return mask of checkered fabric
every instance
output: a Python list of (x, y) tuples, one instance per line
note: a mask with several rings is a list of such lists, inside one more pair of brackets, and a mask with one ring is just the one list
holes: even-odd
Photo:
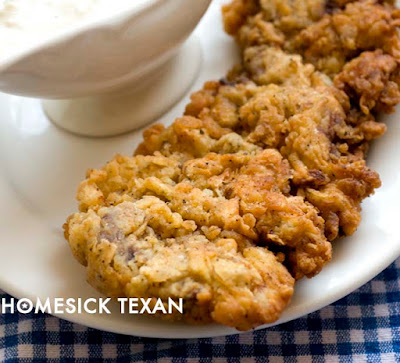
[(243, 362), (388, 362), (400, 362), (400, 259), (372, 281), (355, 292), (330, 306), (303, 318), (272, 328), (252, 333), (209, 339), (187, 340), (174, 340), (148, 339), (118, 335), (99, 331), (67, 322), (45, 314), (37, 315), (0, 314), (0, 362), (87, 362), (91, 361), (126, 362)]

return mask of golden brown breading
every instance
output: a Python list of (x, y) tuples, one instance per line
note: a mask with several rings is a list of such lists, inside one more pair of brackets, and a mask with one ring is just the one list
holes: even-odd
[(279, 48), (267, 46), (263, 46), (247, 47), (243, 53), (243, 65), (242, 69), (235, 69), (236, 75), (233, 71), (230, 76), (233, 80), (237, 77), (243, 76), (239, 72), (245, 72), (244, 76), (251, 79), (259, 85), (266, 85), (271, 84), (297, 86), (330, 86), (332, 81), (322, 73), (316, 72), (314, 66), (310, 64), (304, 64), (300, 55), (286, 53)]
[(399, 88), (400, 80), (400, 74), (399, 61), (388, 54), (384, 54), (380, 49), (373, 52), (364, 52), (358, 57), (347, 63), (343, 68), (342, 72), (335, 77), (334, 83), (337, 88), (342, 90), (358, 103), (362, 111), (367, 115), (371, 111), (375, 111), (389, 113), (394, 111), (394, 107), (400, 102), (400, 92)]
[(96, 289), (111, 297), (140, 297), (161, 298), (166, 305), (169, 298), (176, 300), (184, 298), (184, 315), (162, 316), (176, 320), (183, 319), (193, 323), (207, 323), (213, 321), (243, 330), (248, 330), (261, 324), (273, 322), (278, 318), (292, 296), (294, 280), (276, 256), (264, 248), (255, 247), (251, 245), (241, 248), (230, 234), (217, 234), (211, 229), (207, 231), (208, 239), (200, 230), (195, 232), (195, 223), (183, 219), (179, 214), (172, 211), (166, 202), (154, 196), (146, 196), (134, 202), (124, 202), (114, 207), (102, 207), (96, 213), (91, 209), (86, 213), (77, 213), (69, 219), (66, 235), (77, 258), (87, 266), (88, 280)]
[[(265, 91), (258, 94), (240, 109), (242, 120), (246, 125), (246, 117), (253, 121), (257, 120), (254, 131), (248, 135), (251, 141), (261, 140), (266, 147), (277, 147), (283, 156), (288, 159), (293, 170), (292, 184), (298, 188), (310, 187), (319, 189), (328, 184), (335, 183), (331, 190), (338, 189), (344, 183), (343, 179), (347, 181), (347, 186), (334, 193), (340, 193), (341, 198), (338, 202), (343, 210), (345, 205), (357, 205), (351, 210), (355, 215), (352, 222), (340, 217), (337, 206), (325, 207), (323, 215), (327, 213), (338, 215), (338, 224), (336, 230), (327, 230), (327, 235), (337, 237), (340, 227), (346, 235), (353, 234), (360, 220), (359, 213), (361, 200), (371, 194), (375, 188), (380, 186), (379, 177), (377, 173), (367, 168), (364, 161), (347, 153), (348, 149), (341, 144), (335, 145), (333, 141), (343, 139), (348, 142), (353, 138), (364, 136), (358, 129), (345, 124), (345, 115), (339, 104), (333, 96), (325, 92), (327, 89), (290, 88), (281, 93), (274, 87), (268, 86), (270, 94)], [(287, 119), (282, 119), (274, 133), (280, 136), (271, 138), (271, 128), (274, 124), (269, 120), (276, 120), (284, 114)], [(321, 210), (320, 205), (306, 193), (305, 197)], [(276, 114), (277, 107), (284, 107), (280, 113)], [(351, 223), (351, 228), (344, 226)]]
[(325, 12), (326, 0), (321, 0), (233, 0), (231, 3), (223, 7), (223, 13), (225, 29), (229, 34), (238, 36), (240, 43), (244, 46), (259, 44), (266, 44), (265, 40), (269, 38), (268, 31), (286, 34), (290, 34), (306, 27), (321, 18)]
[[(235, 35), (238, 31), (253, 15), (260, 14), (263, 20), (272, 22), (277, 28), (281, 29), (286, 33), (290, 33), (293, 29), (297, 30), (305, 27), (320, 19), (325, 13), (331, 13), (339, 10), (343, 8), (349, 3), (359, 1), (359, 0), (270, 0), (233, 0), (228, 4), (223, 6), (222, 10), (224, 21), (225, 29), (228, 34)], [(375, 0), (376, 3), (393, 5), (396, 0)]]
[[(185, 158), (175, 152), (167, 159), (156, 153), (157, 157), (154, 162), (149, 162), (152, 157), (137, 156), (133, 158), (118, 157), (101, 170), (89, 171), (88, 179), (81, 184), (78, 194), (81, 211), (86, 212), (89, 208), (96, 211), (102, 206), (114, 206), (126, 201), (133, 201), (141, 198), (145, 195), (154, 195), (166, 201), (173, 212), (181, 214), (182, 218), (196, 224), (196, 229), (217, 227), (223, 230), (232, 231), (251, 240), (255, 243), (274, 244), (285, 247), (290, 253), (293, 264), (289, 268), (297, 279), (305, 275), (310, 277), (319, 272), (324, 264), (331, 259), (331, 247), (323, 234), (324, 224), (317, 211), (301, 197), (290, 196), (289, 180), (292, 176), (289, 170), (289, 165), (276, 150), (271, 149), (263, 150), (258, 147), (256, 152), (238, 152), (219, 155), (214, 153), (206, 154), (203, 158), (189, 159), (182, 163)], [(160, 187), (159, 179), (164, 182)]]
[(331, 93), (339, 102), (346, 112), (350, 109), (350, 100), (345, 92), (335, 87), (331, 79), (323, 73), (315, 70), (313, 65), (303, 63), (301, 55), (287, 53), (277, 47), (263, 45), (261, 46), (255, 46), (246, 48), (243, 52), (243, 60), (242, 64), (235, 66), (228, 74), (227, 78), (222, 79), (220, 82), (232, 85), (249, 82), (250, 79), (258, 85), (264, 85), (273, 84), (287, 86), (306, 86), (311, 87), (326, 88), (326, 92)]
[[(232, 18), (225, 17), (226, 28), (235, 35), (243, 51), (243, 63), (241, 67), (236, 67), (230, 76), (239, 80), (238, 76), (254, 80), (258, 84), (301, 82), (299, 84), (315, 85), (315, 82), (328, 84), (325, 76), (336, 77), (335, 86), (346, 93), (335, 92), (336, 96), (346, 109), (345, 103), (350, 101), (354, 108), (359, 108), (366, 114), (379, 111), (390, 112), (399, 101), (400, 47), (398, 28), (400, 24), (400, 11), (395, 8), (392, 1), (363, 0), (359, 1), (332, 1), (322, 2), (312, 11), (299, 11), (299, 7), (306, 9), (312, 6), (312, 2), (305, 2), (300, 5), (295, 1), (276, 0), (272, 2), (252, 1), (251, 12), (245, 12), (246, 16), (241, 17), (237, 14), (244, 6), (240, 0), (235, 0), (232, 4), (225, 7), (225, 14), (231, 12), (236, 13), (236, 18), (242, 20), (232, 28)], [(304, 26), (293, 27), (285, 25), (281, 26), (282, 18), (297, 12), (301, 15), (297, 16), (298, 24), (303, 22)], [(316, 71), (308, 64), (303, 64), (297, 53), (303, 54), (306, 62), (312, 63), (321, 73)], [(281, 48), (287, 53), (279, 54), (276, 48)], [(352, 118), (357, 113), (353, 111)]]
[(384, 52), (400, 60), (400, 41), (397, 27), (400, 25), (400, 14), (398, 10), (388, 6), (377, 4), (371, 0), (349, 3), (344, 10), (336, 12), (331, 15), (326, 15), (318, 22), (301, 31), (293, 40), (289, 40), (286, 48), (293, 52), (300, 52), (304, 57), (306, 62), (314, 64), (317, 69), (331, 76), (340, 72), (347, 61), (357, 56), (363, 51), (380, 49)]
[(400, 24), (400, 12), (391, 5), (393, 1), (378, 1), (374, 0), (348, 1), (302, 0), (290, 1), (284, 0), (264, 1), (260, 0), (251, 2), (244, 0), (234, 0), (231, 4), (224, 7), (224, 17), (225, 27), (228, 33), (235, 35), (238, 42), (244, 51), (248, 48), (254, 46), (273, 46), (280, 47), (290, 53), (298, 53), (304, 56), (306, 62), (312, 64), (320, 71), (332, 77), (340, 72), (347, 61), (358, 56), (361, 52), (380, 49), (398, 60), (400, 59), (400, 39), (397, 29)]
[(222, 9), (225, 29), (227, 33), (236, 36), (239, 44), (244, 48), (255, 45), (266, 45), (277, 44), (282, 45), (298, 34), (302, 30), (321, 20), (325, 14), (333, 15), (337, 13), (350, 3), (366, 2), (370, 1), (371, 4), (386, 4), (393, 5), (394, 0), (364, 0), (360, 1), (354, 0), (234, 0), (229, 4), (225, 5)]
[(307, 86), (320, 89), (325, 88), (325, 92), (330, 92), (339, 102), (346, 113), (346, 126), (342, 122), (340, 128), (336, 127), (337, 137), (347, 143), (353, 152), (362, 145), (366, 147), (365, 142), (382, 136), (386, 129), (385, 125), (376, 121), (366, 104), (374, 111), (379, 110), (389, 112), (399, 101), (398, 97), (399, 81), (397, 64), (391, 56), (385, 55), (379, 50), (372, 53), (366, 52), (346, 65), (341, 73), (335, 77), (334, 83), (324, 74), (315, 70), (311, 64), (303, 64), (301, 56), (287, 53), (278, 48), (266, 46), (248, 47), (244, 52), (244, 58), (242, 66), (234, 68), (230, 73), (228, 79), (232, 85), (245, 79), (251, 79), (259, 85), (272, 84), (294, 86)]
[(248, 16), (253, 15), (259, 12), (260, 8), (259, 1), (257, 0), (233, 0), (232, 2), (222, 7), (222, 12), (224, 20), (224, 24), (226, 32), (232, 35), (236, 34), (239, 29), (246, 21)]
[(317, 273), (330, 258), (331, 248), (323, 234), (323, 221), (315, 209), (300, 197), (285, 196), (282, 192), (288, 192), (290, 174), (288, 165), (276, 150), (262, 150), (252, 155), (243, 153), (219, 155), (209, 153), (205, 158), (190, 160), (182, 164), (179, 157), (165, 157), (158, 153), (153, 156), (117, 157), (102, 169), (89, 171), (87, 180), (81, 184), (78, 195), (82, 212), (73, 215), (65, 226), (66, 236), (77, 259), (88, 267), (89, 283), (109, 296), (185, 298), (187, 305), (185, 319), (207, 322), (211, 319), (241, 329), (247, 329), (276, 320), (290, 299), (293, 283), (289, 273), (281, 263), (283, 255), (276, 257), (264, 247), (256, 248), (254, 243), (262, 240), (288, 247), (296, 277)]
[[(343, 8), (349, 3), (360, 1), (361, 0), (328, 0), (326, 5), (326, 9), (327, 13), (331, 13), (338, 10)], [(395, 1), (396, 0), (375, 0), (374, 3), (394, 5)]]
[[(192, 95), (192, 102), (187, 106), (186, 113), (190, 115), (176, 121), (172, 127), (166, 129), (155, 127), (145, 134), (144, 142), (138, 149), (138, 153), (151, 154), (159, 149), (165, 155), (193, 152), (195, 158), (209, 152), (224, 153), (234, 153), (240, 151), (251, 152), (258, 149), (275, 148), (289, 161), (293, 175), (291, 181), (293, 187), (298, 189), (300, 194), (322, 209), (311, 191), (324, 189), (327, 184), (335, 182), (329, 190), (340, 197), (330, 210), (326, 205), (321, 215), (336, 219), (338, 223), (326, 225), (326, 235), (332, 240), (338, 236), (340, 228), (345, 234), (353, 234), (360, 222), (360, 202), (380, 186), (379, 175), (367, 167), (363, 160), (366, 142), (381, 135), (385, 129), (384, 125), (376, 122), (370, 118), (357, 116), (355, 120), (348, 117), (329, 86), (324, 85), (315, 87), (301, 86), (291, 86), (291, 76), (286, 81), (288, 86), (271, 85), (262, 87), (255, 87), (253, 83), (230, 85), (208, 82), (204, 89)], [(341, 217), (345, 208), (350, 205), (355, 205), (350, 211), (355, 215), (351, 220)], [(280, 62), (297, 72), (303, 65), (291, 62)], [(298, 79), (307, 81), (308, 70)], [(334, 182), (342, 179), (347, 180), (347, 187), (343, 188), (344, 181)], [(274, 48), (280, 58), (283, 52)], [(301, 190), (311, 190), (307, 194)], [(283, 74), (289, 73), (281, 68)], [(348, 119), (355, 123), (347, 123)]]
[(318, 209), (326, 222), (325, 231), (327, 238), (332, 241), (340, 235), (340, 232), (346, 236), (351, 235), (355, 232), (361, 220), (360, 212), (362, 200), (372, 194), (376, 188), (379, 188), (381, 184), (378, 174), (366, 166), (366, 161), (355, 156), (350, 156), (346, 157), (341, 157), (337, 163), (331, 165), (331, 170), (334, 176), (329, 182), (322, 185), (318, 188), (310, 187), (312, 188), (305, 187), (299, 194), (304, 195), (306, 199)]
[[(250, 151), (260, 148), (277, 148), (290, 163), (294, 171), (293, 179), (295, 183), (313, 182), (313, 170), (319, 170), (329, 176), (327, 164), (332, 155), (336, 155), (330, 140), (346, 126), (344, 110), (326, 86), (321, 88), (270, 85), (256, 88), (252, 83), (230, 86), (212, 82), (206, 84), (203, 90), (194, 94), (186, 110), (187, 117), (178, 120), (168, 129), (153, 128), (151, 132), (145, 135), (143, 144), (139, 146), (138, 153), (151, 154), (159, 149), (164, 155), (170, 155), (175, 152), (192, 153), (193, 157), (199, 157), (208, 152), (227, 152)], [(213, 125), (211, 132), (207, 125)], [(317, 176), (317, 184), (322, 176)], [(217, 127), (219, 132), (214, 132)]]
[[(189, 177), (194, 185), (209, 189), (218, 195), (222, 195), (226, 198), (239, 200), (240, 210), (242, 214), (253, 217), (255, 221), (254, 230), (257, 236), (256, 243), (261, 244), (275, 244), (284, 248), (288, 254), (290, 261), (289, 269), (298, 280), (305, 275), (310, 277), (318, 273), (331, 257), (331, 247), (323, 235), (324, 225), (316, 210), (309, 204), (304, 202), (303, 198), (288, 195), (290, 190), (289, 181), (291, 177), (289, 170), (289, 165), (286, 160), (282, 161), (281, 155), (273, 149), (267, 149), (252, 155), (228, 154), (224, 155), (210, 154), (203, 158), (189, 161), (184, 169), (184, 180)], [(241, 159), (248, 160), (247, 164), (239, 168)]]

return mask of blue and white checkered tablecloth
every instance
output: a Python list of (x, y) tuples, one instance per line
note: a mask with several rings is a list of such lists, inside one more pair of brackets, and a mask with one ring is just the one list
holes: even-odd
[(232, 336), (209, 339), (187, 340), (170, 340), (137, 338), (103, 332), (70, 323), (48, 315), (36, 315), (0, 314), (0, 362), (87, 362), (91, 361), (126, 362), (240, 362), (376, 362), (400, 362), (400, 259), (372, 281), (355, 292), (332, 305), (298, 320), (265, 330)]

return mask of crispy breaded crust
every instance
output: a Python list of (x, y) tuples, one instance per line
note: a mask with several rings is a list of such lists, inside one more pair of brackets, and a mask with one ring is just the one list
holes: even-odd
[[(316, 211), (297, 197), (286, 197), (280, 192), (288, 189), (289, 167), (275, 150), (264, 150), (254, 155), (246, 154), (209, 155), (203, 159), (194, 159), (183, 164), (171, 157), (167, 158), (158, 153), (153, 156), (118, 157), (99, 171), (90, 171), (88, 179), (81, 184), (78, 195), (82, 212), (71, 216), (66, 225), (66, 236), (77, 259), (87, 266), (89, 283), (109, 296), (150, 297), (185, 299), (185, 314), (182, 318), (191, 322), (208, 322), (212, 320), (244, 330), (276, 320), (289, 301), (293, 291), (294, 280), (281, 262), (284, 257), (281, 253), (276, 256), (265, 248), (256, 247), (255, 242), (261, 234), (278, 237), (283, 233), (262, 213), (268, 203), (259, 200), (257, 192), (276, 201), (276, 214), (297, 216), (299, 224), (303, 223), (321, 239), (322, 233)], [(301, 242), (302, 253), (307, 254), (308, 243), (312, 243), (312, 236)], [(314, 225), (306, 213), (313, 213), (318, 224)], [(243, 184), (249, 187), (252, 182), (251, 194), (246, 194)], [(326, 254), (330, 257), (330, 244), (325, 242)], [(282, 203), (286, 203), (290, 209), (285, 211)], [(292, 243), (300, 243), (294, 238)]]
[[(255, 88), (252, 97), (248, 97), (248, 89), (253, 89), (253, 85), (224, 86), (207, 84), (205, 88), (192, 96), (192, 103), (188, 105), (186, 112), (210, 123), (221, 118), (218, 112), (220, 104), (228, 104), (232, 98), (230, 89), (236, 96), (239, 89), (243, 91), (243, 97), (237, 97), (236, 100), (248, 99), (245, 103), (241, 102), (230, 108), (230, 119), (240, 119), (240, 123), (232, 127), (241, 135), (240, 142), (245, 144), (248, 149), (248, 143), (263, 148), (277, 148), (289, 162), (292, 170), (292, 189), (307, 199), (316, 191), (324, 189), (326, 185), (332, 183), (331, 191), (335, 196), (336, 203), (329, 204), (323, 208), (323, 216), (329, 216), (330, 221), (336, 221), (325, 226), (327, 236), (332, 240), (338, 236), (340, 231), (347, 235), (354, 233), (360, 221), (360, 202), (381, 185), (378, 174), (367, 167), (363, 159), (364, 153), (359, 151), (365, 143), (381, 135), (385, 130), (384, 125), (366, 117), (349, 117), (329, 85), (312, 87), (300, 86), (300, 81), (298, 87), (269, 85)], [(145, 145), (161, 145), (154, 137), (150, 140), (145, 139)], [(299, 75), (299, 80), (306, 80), (310, 71), (304, 67), (305, 72)], [(174, 149), (173, 142), (165, 141), (161, 148)], [(351, 205), (351, 220), (348, 214), (342, 212)], [(280, 62), (293, 69), (294, 62)], [(311, 198), (318, 208), (322, 208), (321, 204), (315, 198)], [(282, 51), (269, 49), (279, 55), (282, 58)], [(197, 131), (193, 133), (191, 140), (200, 135)], [(165, 140), (166, 131), (159, 136)], [(296, 73), (302, 65), (295, 65)], [(202, 136), (208, 137), (205, 129)], [(198, 113), (200, 105), (204, 108)], [(291, 84), (290, 76), (286, 81)], [(180, 143), (178, 147), (182, 148), (184, 144)]]
[(400, 92), (399, 88), (400, 78), (400, 71), (397, 60), (388, 54), (384, 54), (382, 50), (380, 49), (373, 52), (364, 52), (358, 57), (353, 59), (344, 66), (342, 72), (335, 77), (334, 83), (337, 88), (344, 91), (353, 99), (358, 102), (359, 106), (363, 113), (368, 114), (372, 111), (390, 113), (394, 111), (394, 107), (400, 102)]
[[(211, 320), (243, 330), (276, 320), (289, 301), (293, 291), (293, 279), (275, 255), (265, 249), (251, 246), (240, 248), (234, 238), (229, 238), (229, 235), (216, 237), (212, 230), (208, 231), (209, 238), (199, 231), (194, 233), (194, 225), (181, 219), (178, 213), (173, 213), (166, 203), (156, 197), (147, 196), (137, 202), (124, 202), (115, 207), (101, 207), (96, 214), (92, 209), (88, 212), (74, 215), (69, 221), (68, 236), (71, 246), (87, 266), (88, 280), (98, 290), (111, 297), (158, 297), (164, 300), (184, 298), (184, 315), (165, 316), (165, 318), (184, 319), (193, 323), (205, 323)], [(85, 252), (82, 256), (82, 239), (85, 243)]]
[(288, 43), (287, 49), (301, 53), (307, 62), (314, 64), (318, 70), (332, 76), (342, 71), (344, 64), (364, 51), (380, 49), (387, 54), (397, 59), (400, 57), (400, 43), (397, 29), (400, 23), (400, 12), (389, 6), (378, 4), (372, 0), (366, 0), (358, 2), (351, 2), (342, 10), (330, 15), (326, 15), (318, 22), (303, 30)]

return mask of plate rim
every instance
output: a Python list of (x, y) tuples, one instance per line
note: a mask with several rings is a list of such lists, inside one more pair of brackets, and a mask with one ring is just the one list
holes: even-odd
[[(213, 338), (253, 332), (266, 329), (293, 321), (306, 316), (314, 312), (322, 309), (345, 297), (372, 280), (397, 260), (400, 256), (400, 243), (395, 258), (390, 258), (384, 261), (373, 269), (371, 269), (371, 272), (363, 278), (348, 284), (349, 286), (338, 291), (330, 296), (324, 298), (317, 304), (304, 312), (293, 316), (280, 319), (273, 323), (260, 326), (255, 329), (247, 331), (241, 331), (228, 327), (219, 326), (226, 330), (226, 333), (208, 334), (200, 334), (197, 336), (184, 337), (189, 334), (186, 332), (167, 338), (162, 335), (146, 334), (138, 335), (111, 328), (105, 328), (104, 326), (95, 324), (89, 321), (88, 323), (82, 321), (79, 317), (86, 317), (86, 315), (73, 314), (69, 315), (57, 314), (53, 313), (48, 315), (76, 324), (101, 331), (134, 337), (177, 340), (182, 339), (192, 339)], [(34, 301), (38, 296), (29, 296), (15, 287), (11, 287), (0, 275), (0, 289), (12, 297), (18, 299), (27, 298)]]

